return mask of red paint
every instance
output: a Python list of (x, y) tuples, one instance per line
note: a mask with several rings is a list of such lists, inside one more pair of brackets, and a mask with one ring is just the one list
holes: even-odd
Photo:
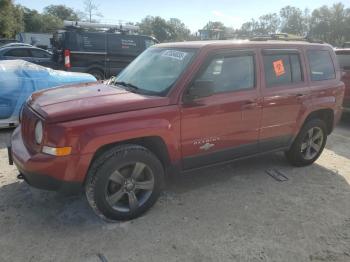
[[(307, 65), (306, 49), (326, 49), (331, 52), (333, 61), (337, 61), (331, 48), (325, 45), (302, 43), (240, 42), (219, 41), (221, 42), (203, 42), (168, 44), (159, 45), (164, 47), (199, 48), (198, 53), (194, 61), (177, 82), (166, 97), (147, 96), (133, 93), (103, 84), (91, 84), (73, 85), (34, 93), (29, 103), (29, 108), (25, 109), (21, 126), (15, 130), (12, 140), (13, 155), (23, 170), (53, 177), (60, 180), (83, 182), (94, 155), (98, 149), (105, 145), (143, 137), (158, 136), (164, 141), (172, 164), (180, 164), (183, 158), (196, 156), (202, 153), (197, 143), (215, 142), (215, 147), (208, 150), (208, 152), (249, 144), (257, 143), (262, 140), (289, 135), (295, 136), (309, 114), (318, 109), (331, 109), (334, 113), (334, 125), (340, 117), (344, 86), (340, 79), (340, 71), (337, 67), (336, 79), (322, 82), (311, 82), (309, 75), (309, 69)], [(251, 90), (222, 93), (198, 99), (193, 104), (185, 104), (182, 99), (184, 92), (208, 56), (218, 50), (254, 50), (256, 62), (256, 88)], [(275, 49), (299, 49), (305, 82), (289, 86), (266, 88), (261, 50), (266, 48)], [(43, 145), (58, 147), (72, 146), (72, 155), (65, 157), (54, 157), (40, 153)], [(44, 122), (44, 139), (42, 145), (35, 145), (33, 134), (34, 123), (40, 117)]]
[[(350, 109), (350, 67), (345, 67), (347, 68), (342, 68), (343, 72), (342, 77), (342, 81), (344, 82), (345, 86), (345, 90), (344, 101), (343, 106), (349, 109)], [(337, 55), (338, 54), (347, 55), (349, 58), (350, 61), (350, 49), (338, 49), (335, 51)]]

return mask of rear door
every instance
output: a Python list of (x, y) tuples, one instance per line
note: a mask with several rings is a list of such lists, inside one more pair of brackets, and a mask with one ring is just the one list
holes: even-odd
[[(242, 51), (234, 51), (227, 53), (221, 53), (209, 58), (199, 74), (193, 81), (199, 80), (213, 83), (213, 87), (212, 94), (206, 97), (200, 97), (190, 102), (185, 102), (181, 107), (181, 139), (184, 169), (189, 169), (201, 166), (234, 159), (238, 157), (257, 153), (258, 149), (258, 137), (260, 126), (261, 114), (261, 110), (259, 90), (260, 80), (256, 61), (255, 50), (246, 50)], [(195, 88), (191, 84), (189, 88)]]
[(46, 67), (50, 67), (50, 69), (53, 65), (52, 56), (50, 53), (43, 50), (37, 49), (30, 49), (31, 54), (33, 63)]
[(266, 79), (262, 85), (263, 102), (262, 119), (262, 123), (260, 135), (260, 150), (264, 151), (287, 147), (291, 141), (297, 130), (298, 119), (302, 116), (305, 109), (305, 104), (311, 101), (311, 92), (305, 79), (306, 72), (303, 66), (304, 60), (303, 51), (296, 49), (266, 49), (262, 51), (262, 59), (264, 67), (263, 75)]

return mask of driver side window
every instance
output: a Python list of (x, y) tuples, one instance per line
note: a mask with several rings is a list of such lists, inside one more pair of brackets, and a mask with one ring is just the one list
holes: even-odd
[(217, 93), (234, 91), (250, 89), (254, 88), (255, 84), (255, 70), (254, 55), (240, 55), (238, 56), (217, 56), (213, 59), (211, 61), (207, 67), (202, 73), (197, 80), (202, 81), (209, 81), (213, 83), (213, 93)]

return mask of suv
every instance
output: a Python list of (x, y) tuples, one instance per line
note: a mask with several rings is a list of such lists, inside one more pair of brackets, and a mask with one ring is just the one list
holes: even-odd
[(52, 41), (53, 46), (54, 60), (57, 65), (57, 69), (64, 69), (69, 71), (90, 73), (95, 76), (98, 80), (105, 79), (117, 74), (121, 71), (144, 50), (158, 42), (155, 38), (148, 36), (101, 32), (90, 32), (79, 29), (72, 29), (65, 31), (60, 31), (54, 34)]
[(341, 116), (344, 91), (344, 86), (333, 49), (328, 45), (303, 42), (263, 41), (219, 41), (215, 42), (192, 42), (160, 44), (148, 49), (136, 59), (117, 77), (106, 83), (73, 85), (34, 93), (23, 108), (21, 125), (13, 132), (10, 154), (20, 173), (19, 177), (25, 179), (31, 186), (59, 191), (71, 191), (83, 189), (92, 208), (102, 217), (114, 220), (126, 220), (138, 217), (155, 203), (161, 191), (165, 175), (175, 171), (186, 171), (201, 167), (222, 163), (236, 159), (274, 151), (284, 151), (289, 162), (296, 166), (310, 165), (320, 156), (328, 136)]
[(350, 49), (337, 49), (335, 50), (339, 63), (340, 67), (343, 71), (342, 80), (345, 84), (346, 87), (344, 101), (343, 105), (346, 110), (350, 112)]

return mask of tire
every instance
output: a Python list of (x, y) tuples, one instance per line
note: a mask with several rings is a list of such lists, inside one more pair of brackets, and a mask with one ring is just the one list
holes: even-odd
[(322, 152), (326, 144), (327, 138), (327, 130), (326, 125), (323, 120), (317, 119), (311, 119), (303, 126), (298, 135), (294, 141), (291, 147), (285, 154), (288, 161), (293, 165), (299, 167), (311, 165), (313, 163), (318, 159)]
[(128, 144), (119, 146), (105, 152), (94, 161), (89, 171), (85, 186), (86, 197), (90, 205), (97, 215), (106, 220), (130, 220), (139, 217), (155, 204), (162, 190), (164, 179), (164, 169), (158, 158), (151, 152), (147, 149), (141, 146)]
[(98, 80), (104, 80), (105, 78), (104, 72), (98, 69), (92, 69), (87, 72), (92, 75)]

